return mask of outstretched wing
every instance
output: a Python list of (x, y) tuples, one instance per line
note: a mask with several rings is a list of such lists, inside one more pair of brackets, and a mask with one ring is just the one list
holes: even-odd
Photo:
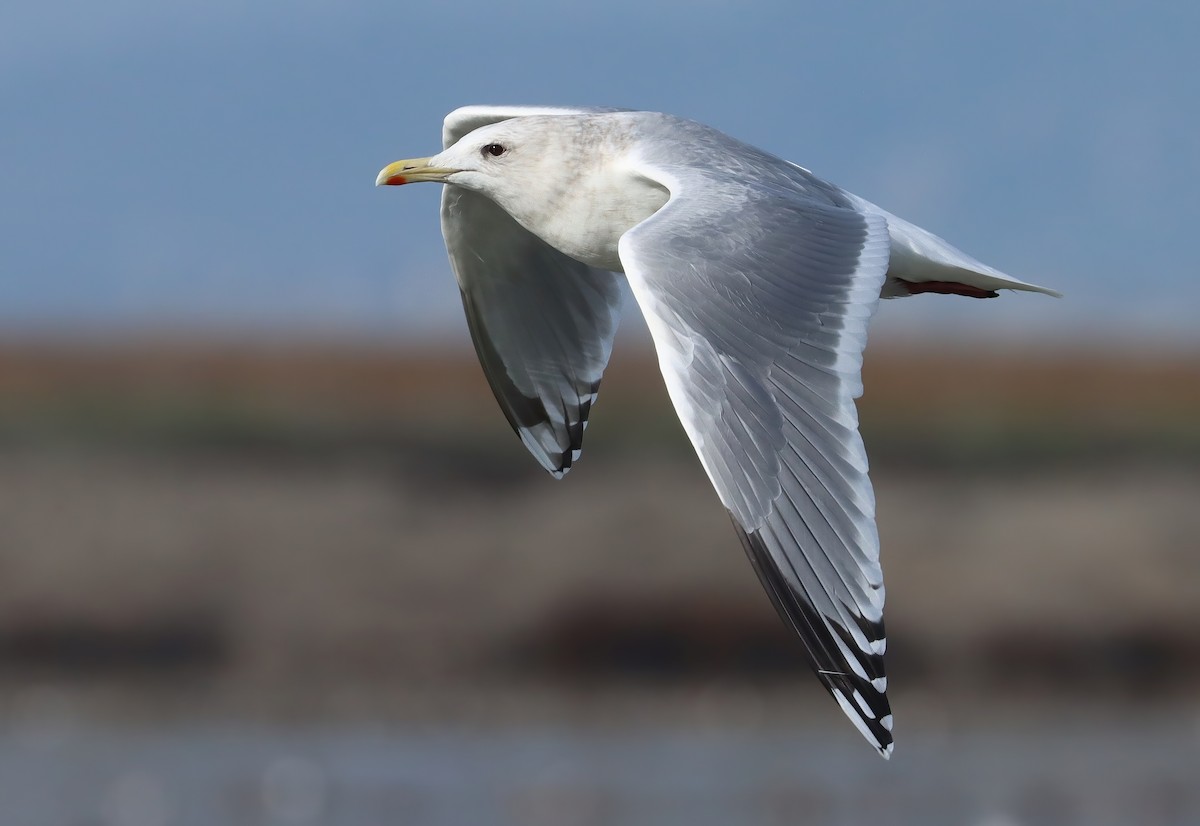
[[(562, 254), (520, 226), (489, 198), (450, 184), (442, 191), (441, 224), (452, 267), (459, 285), (474, 345), (497, 401), (520, 438), (541, 465), (557, 477), (565, 473), (580, 454), (584, 429), (611, 351), (624, 294), (618, 275), (590, 267)], [(453, 111), (444, 121), (443, 142), (447, 148), (480, 126), (524, 115), (577, 114), (609, 110), (470, 106)]]
[(884, 672), (883, 586), (872, 492), (853, 399), (861, 394), (860, 370), (868, 320), (876, 307), (888, 265), (889, 237), (885, 219), (856, 211), (814, 187), (807, 195), (782, 187), (751, 184), (688, 167), (649, 166), (638, 170), (671, 192), (667, 205), (623, 236), (618, 250), (634, 295), (647, 318), (671, 399), (709, 477), (732, 518), (757, 574), (782, 617), (800, 635), (819, 678), (863, 734), (887, 758), (893, 746)]

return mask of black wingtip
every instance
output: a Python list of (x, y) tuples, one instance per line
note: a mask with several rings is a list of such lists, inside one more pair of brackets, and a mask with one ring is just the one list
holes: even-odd
[[(535, 414), (520, 418), (506, 404), (506, 398), (497, 392), (496, 396), (516, 434), (541, 465), (556, 479), (561, 479), (581, 457), (582, 444), (592, 406), (597, 398), (600, 382), (594, 381), (578, 394), (577, 399), (572, 403), (564, 399), (560, 402), (563, 425), (553, 421), (540, 400), (521, 396), (528, 404), (523, 407), (527, 411), (532, 410)], [(553, 447), (547, 447), (545, 438), (547, 434), (553, 443)]]
[[(759, 532), (747, 532), (734, 520), (734, 526), (754, 569), (780, 616), (801, 638), (810, 664), (823, 685), (862, 734), (885, 759), (889, 759), (893, 749), (892, 714), (886, 694), (886, 679), (882, 654), (864, 651), (855, 643), (850, 632), (817, 611), (806, 597), (791, 587), (772, 562), (768, 548)], [(859, 619), (858, 626), (868, 641), (876, 642), (885, 640), (883, 623)], [(858, 664), (866, 678), (854, 672), (853, 667), (840, 652), (839, 643), (855, 653)]]

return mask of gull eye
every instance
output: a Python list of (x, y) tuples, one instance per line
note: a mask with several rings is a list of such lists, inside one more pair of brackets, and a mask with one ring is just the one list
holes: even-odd
[(490, 143), (482, 147), (481, 152), (484, 156), (498, 157), (504, 154), (508, 150), (504, 146), (498, 143)]

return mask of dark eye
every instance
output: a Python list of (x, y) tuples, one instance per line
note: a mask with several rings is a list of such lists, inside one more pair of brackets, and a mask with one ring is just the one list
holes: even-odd
[(490, 143), (482, 147), (481, 152), (483, 155), (497, 157), (502, 155), (507, 151), (505, 147), (498, 143)]

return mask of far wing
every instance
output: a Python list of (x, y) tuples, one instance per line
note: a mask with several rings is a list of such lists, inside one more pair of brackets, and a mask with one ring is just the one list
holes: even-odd
[(859, 729), (885, 757), (891, 753), (892, 723), (884, 673), (883, 585), (871, 487), (853, 399), (861, 394), (860, 368), (868, 321), (877, 304), (888, 263), (887, 221), (812, 196), (715, 177), (693, 168), (639, 170), (669, 189), (672, 197), (660, 211), (624, 235), (618, 247), (632, 290), (647, 319), (672, 401), (709, 477), (733, 519), (755, 569), (783, 619), (801, 636), (817, 675)]
[[(624, 294), (618, 275), (587, 266), (557, 251), (520, 226), (489, 198), (450, 184), (443, 189), (441, 216), (443, 235), (460, 290), (474, 345), (497, 401), (520, 438), (541, 465), (557, 477), (565, 473), (580, 454), (584, 429), (611, 351)], [(597, 110), (520, 107), (465, 107), (449, 114), (444, 125), (443, 140), (446, 147), (480, 126), (522, 115), (575, 114)]]

